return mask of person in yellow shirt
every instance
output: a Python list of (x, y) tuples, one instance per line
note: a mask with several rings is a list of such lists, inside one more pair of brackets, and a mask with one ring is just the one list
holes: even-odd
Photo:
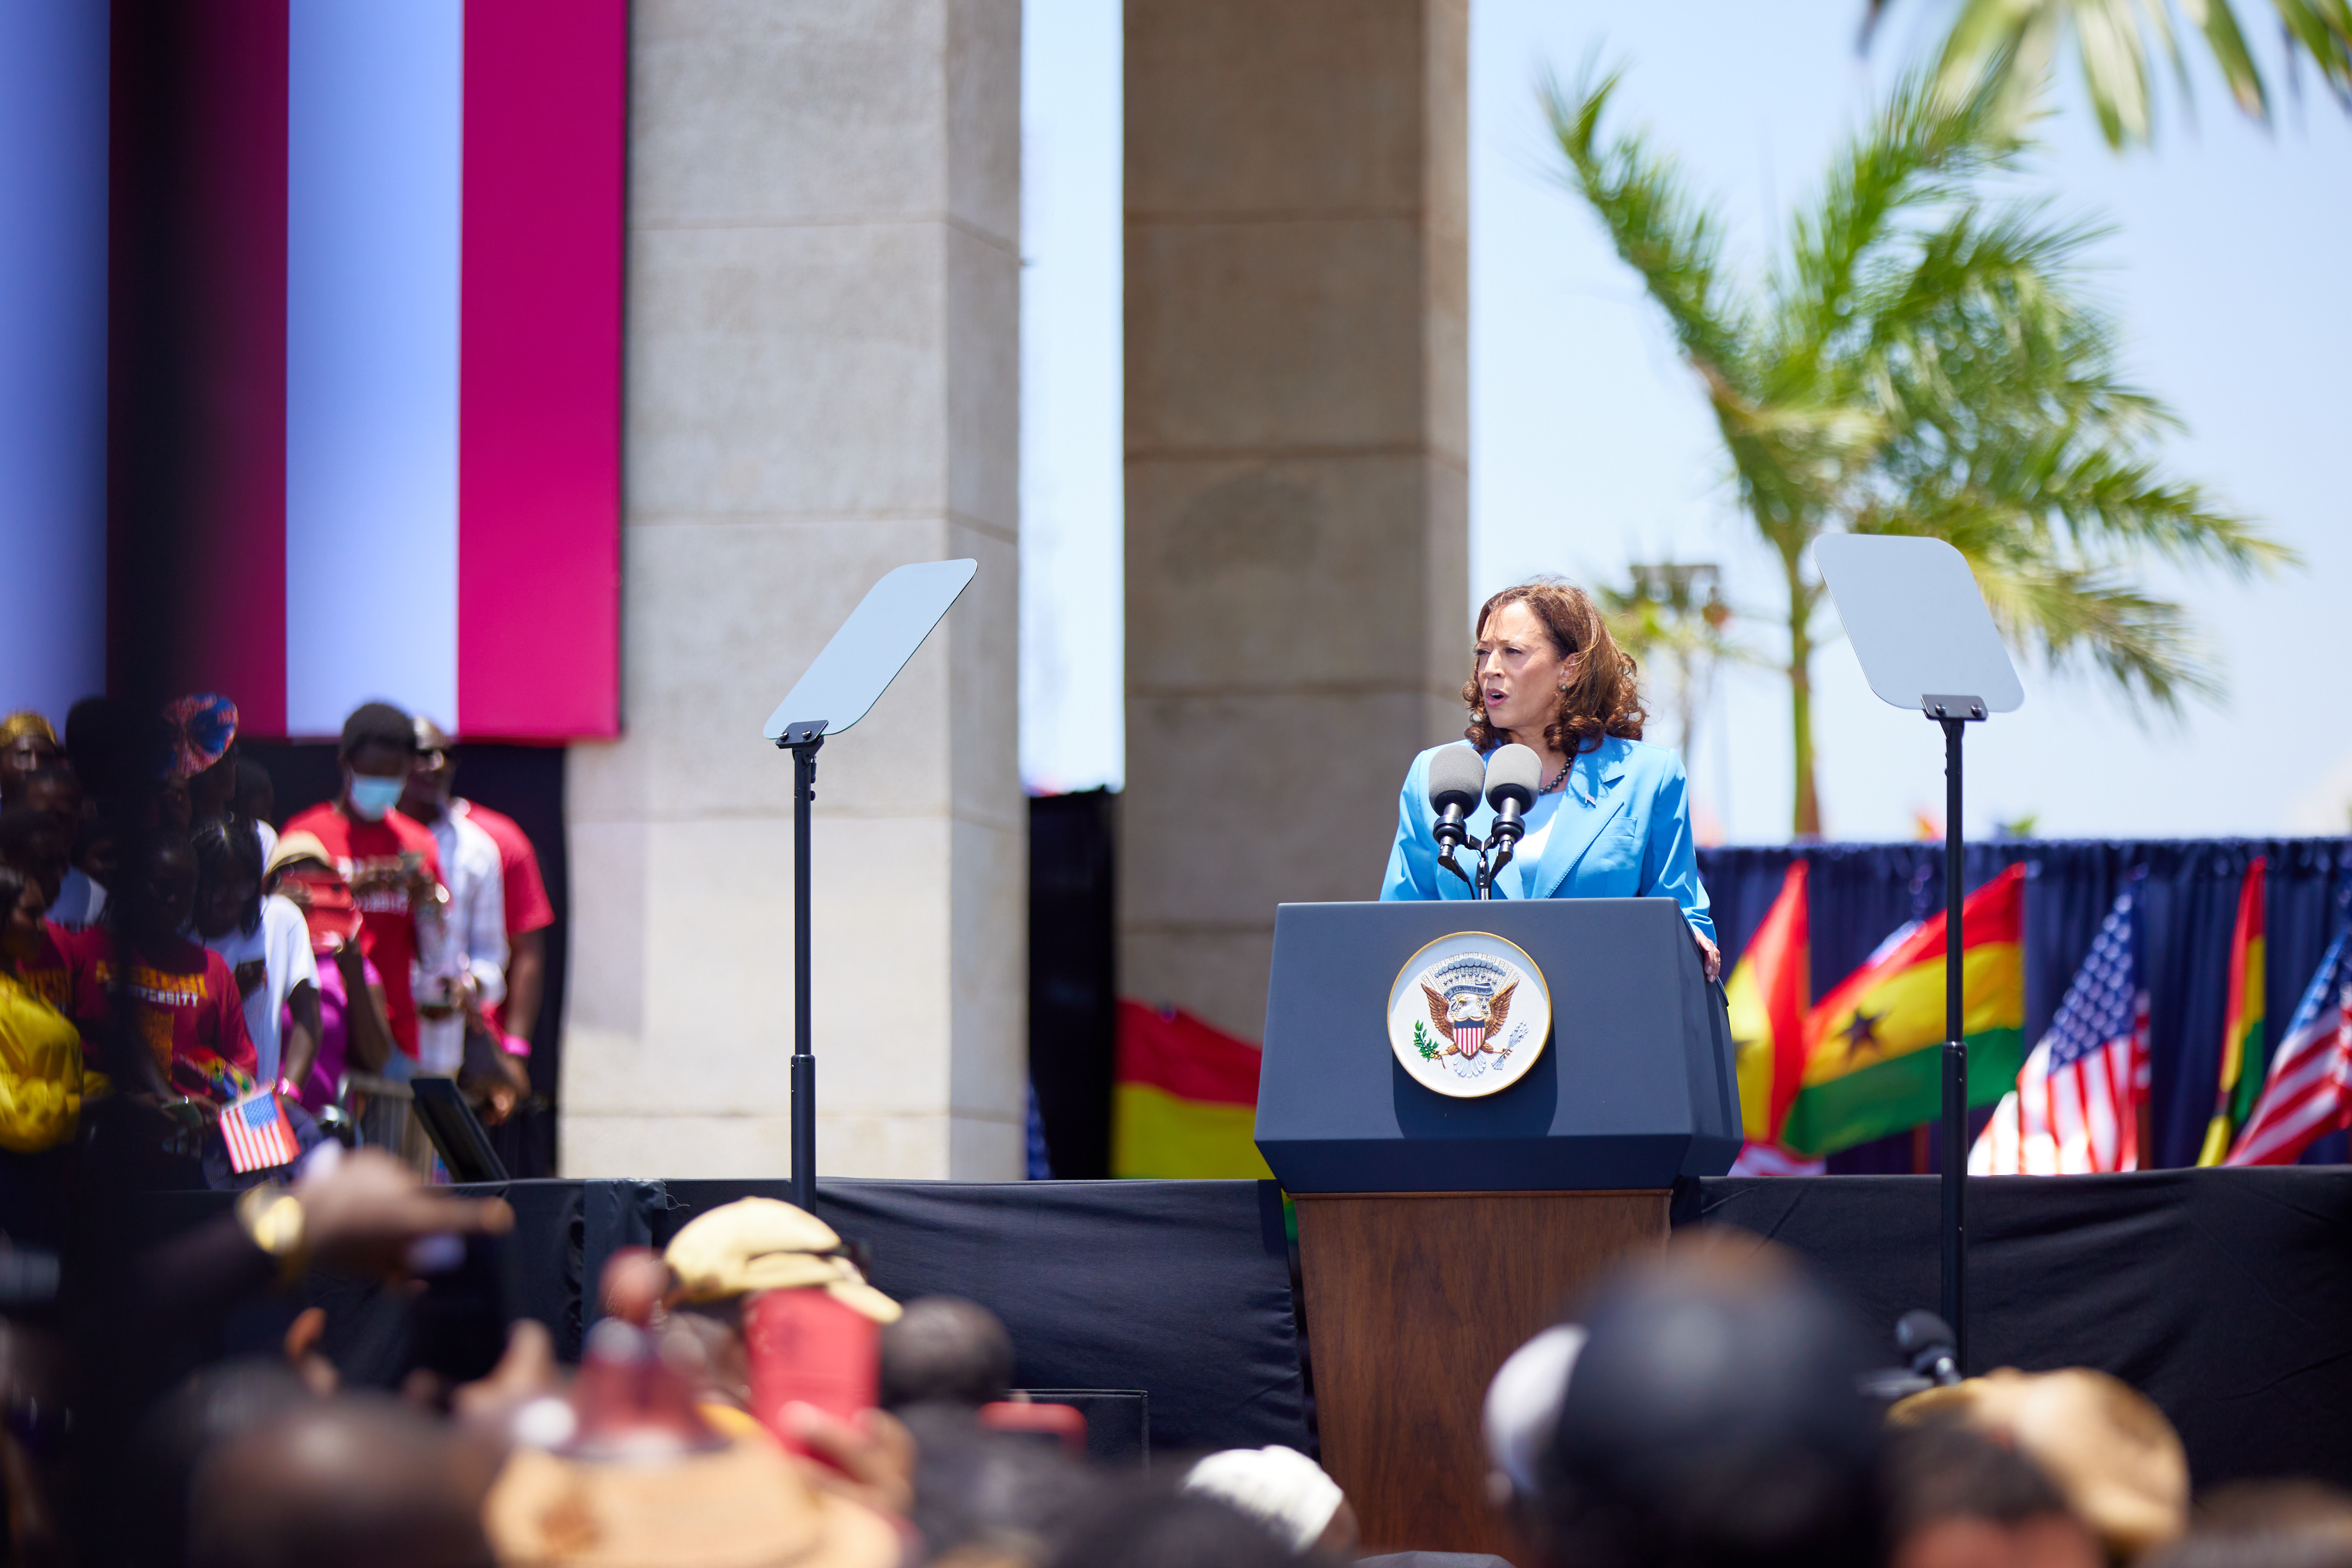
[(19, 1243), (44, 1241), (61, 1230), (72, 1148), (84, 1093), (84, 1066), (79, 1034), (73, 1024), (24, 983), (18, 970), (42, 952), (43, 889), (34, 879), (10, 866), (0, 866), (0, 909), (7, 912), (0, 929), (0, 1227)]

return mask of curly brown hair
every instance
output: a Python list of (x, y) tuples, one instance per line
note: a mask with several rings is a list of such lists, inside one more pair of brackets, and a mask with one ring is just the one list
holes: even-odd
[[(1572, 661), (1553, 717), (1543, 731), (1547, 744), (1568, 757), (1596, 749), (1604, 736), (1640, 740), (1646, 714), (1636, 682), (1636, 661), (1617, 647), (1600, 611), (1587, 592), (1564, 579), (1538, 578), (1502, 590), (1485, 602), (1475, 621), (1476, 634), (1482, 637), (1491, 617), (1508, 603), (1524, 603), (1545, 626), (1558, 654)], [(1471, 715), (1464, 738), (1483, 753), (1509, 738), (1487, 721), (1473, 658), (1474, 675), (1461, 692)]]

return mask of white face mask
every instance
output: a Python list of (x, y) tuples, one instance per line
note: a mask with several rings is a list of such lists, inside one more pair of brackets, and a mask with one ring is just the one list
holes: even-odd
[(404, 790), (404, 780), (398, 778), (383, 778), (355, 774), (349, 775), (348, 798), (352, 814), (365, 820), (379, 822), (396, 803)]

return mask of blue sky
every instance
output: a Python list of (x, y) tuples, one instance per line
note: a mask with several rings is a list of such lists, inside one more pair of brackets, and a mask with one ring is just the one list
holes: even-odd
[[(2025, 668), (2026, 708), (1971, 731), (1969, 832), (2030, 812), (2048, 837), (2345, 831), (2352, 817), (2352, 722), (2342, 697), (2343, 605), (2352, 587), (2352, 542), (2342, 481), (2352, 330), (2340, 279), (2352, 246), (2352, 122), (2314, 90), (2267, 132), (2237, 115), (2211, 79), (2200, 79), (2194, 123), (2168, 104), (2155, 151), (2109, 154), (2066, 84), (2033, 184), (2071, 215), (2104, 215), (2119, 231), (2098, 250), (2100, 286), (2124, 322), (2128, 368), (2188, 422), (2171, 462), (2305, 555), (2305, 571), (2267, 584), (2147, 574), (2192, 608), (2230, 682), (2224, 703), (2142, 723), (2090, 680)], [(1705, 407), (1651, 306), (1553, 172), (1533, 85), (1546, 68), (1570, 77), (1592, 49), (1627, 67), (1618, 112), (1648, 127), (1732, 216), (1735, 255), (1757, 266), (1840, 140), (1922, 46), (1939, 0), (1901, 3), (1868, 60), (1853, 48), (1861, 0), (1771, 6), (1705, 0), (1646, 6), (1475, 0), (1471, 10), (1473, 598), (1537, 571), (1613, 580), (1630, 560), (1718, 561), (1735, 602), (1767, 613), (1750, 635), (1769, 648), (1771, 564), (1742, 531)], [(1023, 764), (1034, 787), (1120, 781), (1118, 641), (1118, 7), (1115, 0), (1027, 0), (1024, 115)], [(1909, 837), (1916, 811), (1941, 809), (1940, 743), (1926, 721), (1877, 702), (1841, 643), (1818, 658), (1823, 812), (1833, 837)], [(1690, 755), (1701, 821), (1734, 842), (1785, 837), (1790, 797), (1785, 686), (1744, 673), (1724, 681)]]

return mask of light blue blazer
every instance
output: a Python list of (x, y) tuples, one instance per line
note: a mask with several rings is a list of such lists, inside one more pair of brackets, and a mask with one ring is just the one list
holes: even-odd
[[(1497, 898), (1663, 896), (1675, 898), (1689, 923), (1711, 942), (1716, 940), (1707, 895), (1697, 874), (1688, 812), (1687, 784), (1681, 760), (1674, 750), (1640, 742), (1604, 737), (1598, 748), (1576, 757), (1542, 854), (1532, 863), (1516, 858), (1495, 880)], [(1433, 749), (1416, 757), (1401, 789), (1398, 828), (1381, 896), (1385, 900), (1470, 899), (1472, 888), (1438, 864), (1434, 811), (1428, 803), (1427, 774)], [(1491, 830), (1495, 813), (1483, 802), (1467, 820), (1470, 833), (1483, 840)], [(1455, 858), (1475, 876), (1475, 852), (1465, 847)]]

